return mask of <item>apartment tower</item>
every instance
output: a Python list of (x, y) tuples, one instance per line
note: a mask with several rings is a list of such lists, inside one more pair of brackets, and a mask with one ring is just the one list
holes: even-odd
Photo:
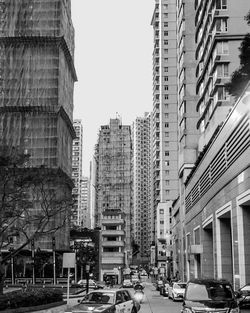
[(81, 190), (82, 168), (82, 152), (83, 132), (83, 128), (81, 120), (77, 119), (78, 120), (74, 120), (73, 125), (76, 135), (76, 137), (73, 141), (72, 154), (72, 179), (74, 183), (74, 187), (72, 191), (73, 197), (74, 195), (75, 203), (74, 208), (71, 217), (71, 224), (80, 226), (82, 225), (81, 210)]
[(90, 216), (90, 185), (89, 178), (87, 177), (82, 177), (81, 182), (81, 199), (80, 214), (81, 226), (91, 229)]
[(184, 256), (180, 251), (184, 245), (183, 238), (185, 211), (185, 181), (193, 168), (197, 158), (198, 144), (198, 138), (199, 134), (197, 129), (198, 113), (195, 108), (199, 97), (196, 94), (196, 83), (195, 34), (195, 26), (194, 22), (195, 16), (194, 4), (193, 0), (188, 0), (184, 1), (180, 0), (177, 3), (177, 78), (178, 112), (178, 165), (179, 187), (179, 195), (174, 203), (172, 213), (172, 227), (173, 259), (173, 274), (175, 277), (177, 272), (181, 274), (185, 263)]
[(133, 155), (132, 146), (131, 130), (130, 126), (122, 125), (120, 119), (116, 118), (110, 120), (110, 124), (101, 126), (95, 152), (96, 168), (96, 181), (95, 185), (96, 195), (96, 204), (95, 213), (96, 227), (100, 227), (102, 240), (101, 245), (101, 279), (110, 276), (115, 277), (117, 282), (121, 282), (121, 268), (126, 267), (131, 261), (131, 233), (131, 222), (133, 206), (132, 183), (133, 179), (132, 174), (132, 159)]
[[(166, 238), (170, 235), (171, 229), (171, 217), (172, 201), (177, 198), (178, 190), (178, 161), (177, 150), (178, 146), (177, 141), (177, 76), (176, 31), (176, 0), (156, 0), (155, 7), (151, 23), (154, 30), (153, 71), (153, 125), (152, 129), (153, 135), (153, 153), (152, 157), (153, 163), (153, 227), (153, 243), (156, 253), (155, 258), (155, 265), (162, 267), (166, 266), (167, 257), (171, 258), (171, 252), (166, 246)], [(167, 210), (165, 216), (169, 217), (165, 220), (160, 221), (166, 223), (158, 238), (156, 228), (158, 223), (157, 218), (160, 214), (160, 210)]]
[(196, 92), (199, 98), (196, 108), (199, 113), (199, 119), (197, 123), (197, 128), (199, 131), (199, 151), (202, 151), (217, 130), (219, 125), (224, 122), (235, 100), (226, 92), (225, 83), (228, 82), (232, 73), (239, 65), (239, 46), (246, 32), (246, 24), (244, 17), (246, 10), (247, 0), (241, 0), (237, 1), (231, 0), (205, 0), (207, 1), (195, 0), (195, 36), (196, 48), (195, 55), (197, 63), (196, 66), (196, 74), (197, 78), (196, 87)]
[[(236, 155), (243, 153), (236, 146), (238, 133), (242, 132), (244, 119), (240, 122), (235, 119), (235, 125), (231, 124), (236, 112), (230, 117), (234, 104), (234, 99), (227, 93), (225, 85), (229, 80), (232, 73), (239, 65), (239, 46), (247, 30), (245, 19), (247, 1), (221, 0), (198, 0), (196, 1), (177, 1), (177, 25), (180, 29), (177, 33), (178, 53), (178, 91), (179, 158), (180, 193), (173, 206), (173, 227), (174, 261), (182, 279), (187, 280), (194, 277), (211, 276), (218, 278), (226, 278), (233, 282), (233, 267), (232, 263), (236, 254), (229, 238), (233, 238), (236, 217), (238, 208), (234, 206), (237, 191), (232, 190), (240, 182), (230, 156), (232, 152), (236, 161)], [(182, 39), (181, 25), (185, 25), (184, 38)], [(222, 124), (229, 119), (229, 125)], [(184, 112), (181, 103), (185, 103)], [(186, 140), (182, 145), (182, 137)], [(184, 128), (185, 136), (181, 135)], [(193, 123), (195, 124), (198, 135), (195, 130)], [(234, 278), (236, 285), (238, 278)], [(245, 163), (241, 162), (239, 168)], [(193, 92), (195, 82), (195, 94)]]
[(133, 217), (133, 234), (134, 241), (138, 248), (137, 252), (133, 257), (133, 264), (149, 264), (151, 238), (150, 233), (148, 230), (151, 229), (151, 173), (150, 169), (151, 159), (151, 113), (145, 113), (143, 117), (137, 117), (133, 125), (133, 172), (134, 176), (133, 183), (134, 186), (133, 193), (134, 200), (133, 201), (134, 208)]
[[(60, 169), (66, 180), (71, 178), (72, 164), (72, 143), (75, 133), (72, 125), (73, 105), (73, 88), (76, 76), (73, 60), (74, 56), (74, 31), (71, 19), (71, 0), (45, 0), (41, 1), (35, 0), (5, 0), (0, 2), (0, 64), (1, 77), (0, 88), (0, 144), (9, 147), (22, 147), (30, 156), (28, 168), (44, 166), (49, 169)], [(64, 228), (57, 232), (55, 243), (57, 249), (69, 249), (69, 228)], [(70, 195), (73, 187), (65, 183), (64, 187), (58, 187), (58, 191)], [(39, 247), (51, 249), (51, 237), (39, 243)]]

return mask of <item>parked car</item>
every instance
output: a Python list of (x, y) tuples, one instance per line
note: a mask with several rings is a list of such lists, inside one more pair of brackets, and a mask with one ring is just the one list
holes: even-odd
[(129, 279), (124, 279), (122, 285), (123, 288), (133, 288), (133, 284), (131, 280)]
[(224, 313), (228, 312), (233, 313), (238, 313), (240, 312), (238, 303), (234, 294), (233, 289), (231, 285), (228, 281), (224, 280), (204, 279), (194, 279), (187, 282), (185, 293), (184, 293), (182, 313), (199, 312), (219, 312)]
[(246, 285), (239, 289), (237, 293), (238, 301), (240, 308), (249, 307), (250, 307), (250, 284), (246, 284)]
[[(104, 286), (98, 283), (94, 280), (93, 279), (89, 279), (89, 289), (103, 289), (104, 287)], [(81, 279), (83, 280), (80, 280), (76, 283), (71, 284), (71, 287), (86, 288), (87, 284), (87, 280), (85, 279)]]
[(172, 282), (174, 283), (170, 283), (168, 289), (168, 296), (170, 299), (171, 297), (173, 301), (180, 300), (182, 300), (185, 292), (186, 284), (185, 282)]
[(75, 312), (79, 313), (94, 312), (111, 313), (122, 312), (122, 311), (130, 313), (137, 313), (140, 309), (140, 304), (136, 301), (133, 298), (129, 291), (125, 289), (100, 289), (102, 290), (92, 291), (84, 296), (82, 300), (79, 300), (79, 304), (67, 310), (66, 313), (70, 313)]

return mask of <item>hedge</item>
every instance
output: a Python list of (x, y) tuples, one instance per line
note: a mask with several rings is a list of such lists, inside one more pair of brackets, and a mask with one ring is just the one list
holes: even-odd
[(20, 290), (8, 293), (5, 294), (0, 296), (0, 311), (8, 309), (13, 309), (23, 307), (28, 307), (35, 306), (52, 303), (57, 302), (59, 302), (63, 300), (63, 294), (61, 290), (48, 288), (38, 288), (40, 289), (34, 288), (29, 288), (25, 291)]

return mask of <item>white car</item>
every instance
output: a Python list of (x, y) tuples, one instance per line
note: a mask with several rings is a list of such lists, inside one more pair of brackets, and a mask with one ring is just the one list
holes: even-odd
[(140, 309), (140, 304), (134, 300), (128, 290), (124, 289), (103, 289), (99, 290), (93, 291), (84, 296), (82, 300), (79, 300), (79, 304), (67, 310), (65, 313), (87, 313), (91, 312), (95, 313), (122, 313), (120, 312), (129, 313), (137, 313)]
[(168, 296), (170, 299), (171, 297), (173, 301), (180, 300), (182, 300), (185, 292), (186, 284), (185, 282), (172, 282), (174, 283), (170, 283), (168, 289)]
[(129, 279), (124, 279), (123, 284), (122, 282), (122, 287), (125, 288), (133, 288), (133, 284), (131, 280)]
[[(89, 279), (88, 286), (89, 284), (89, 289), (100, 289), (104, 288), (104, 286), (98, 283), (94, 280), (93, 279)], [(71, 287), (77, 287), (86, 288), (87, 284), (87, 280), (85, 279), (81, 279), (83, 280), (80, 280), (76, 283), (71, 284)]]

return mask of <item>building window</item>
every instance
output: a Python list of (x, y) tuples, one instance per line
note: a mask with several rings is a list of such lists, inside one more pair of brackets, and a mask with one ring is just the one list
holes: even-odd
[(195, 245), (199, 245), (200, 243), (200, 227), (199, 227), (195, 229), (194, 232), (194, 243)]
[(227, 8), (227, 0), (216, 0), (216, 9), (226, 10)]
[(216, 22), (216, 27), (215, 25), (216, 31), (217, 32), (227, 32), (228, 30), (227, 18), (220, 18), (222, 19), (217, 19)]
[(160, 214), (164, 214), (164, 209), (160, 209)]
[(221, 41), (223, 42), (218, 42), (216, 48), (218, 54), (221, 55), (228, 55), (229, 53), (229, 49), (228, 42), (226, 41)]
[(229, 77), (229, 65), (227, 64), (219, 64), (216, 68), (216, 72), (218, 77)]
[(217, 95), (216, 93), (218, 100), (229, 100), (229, 95), (225, 87), (218, 87), (217, 91)]

